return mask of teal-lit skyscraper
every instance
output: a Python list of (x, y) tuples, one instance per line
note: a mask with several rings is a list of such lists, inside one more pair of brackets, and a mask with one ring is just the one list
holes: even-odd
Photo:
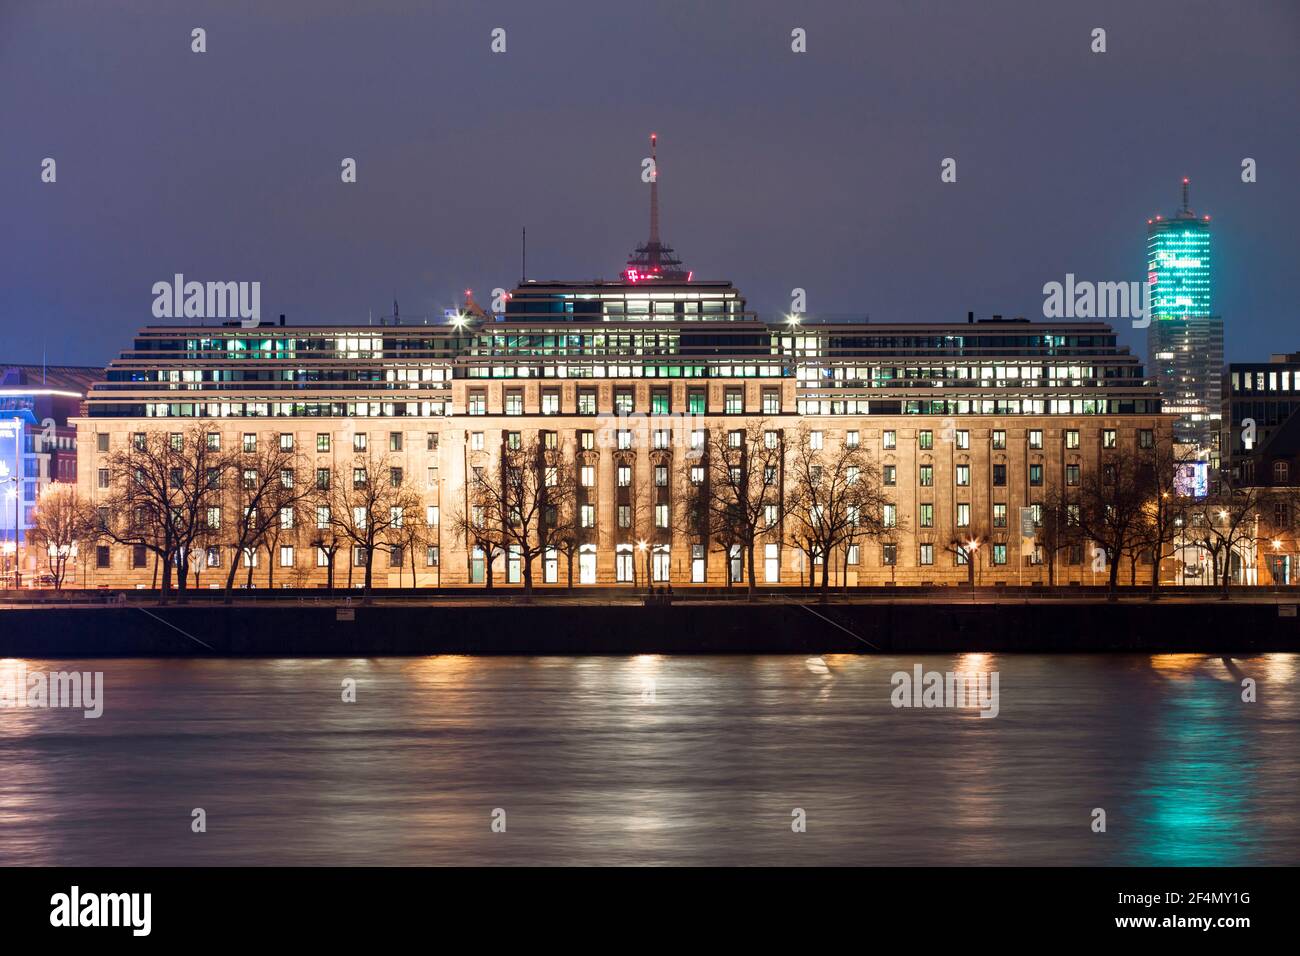
[(1217, 460), (1221, 406), (1223, 354), (1223, 318), (1212, 313), (1211, 217), (1194, 215), (1189, 204), (1189, 179), (1182, 179), (1182, 208), (1172, 217), (1157, 216), (1148, 220), (1147, 245), (1147, 278), (1151, 288), (1151, 320), (1148, 330), (1148, 367), (1160, 391), (1164, 411), (1180, 415), (1174, 429), (1175, 441), (1198, 448), (1211, 461)]
[(1211, 315), (1212, 280), (1210, 262), (1211, 232), (1209, 216), (1196, 217), (1189, 208), (1189, 180), (1184, 177), (1182, 185), (1182, 207), (1172, 219), (1159, 216), (1148, 220), (1147, 255), (1153, 319)]

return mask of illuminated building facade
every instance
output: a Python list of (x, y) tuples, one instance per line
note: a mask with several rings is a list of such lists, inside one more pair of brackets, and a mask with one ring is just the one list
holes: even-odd
[(29, 582), (39, 571), (36, 556), (23, 550), (40, 495), (53, 482), (77, 482), (76, 428), (68, 422), (79, 414), (81, 399), (91, 383), (102, 375), (101, 369), (57, 366), (0, 365), (0, 549), (3, 553), (3, 580), (13, 583), (15, 566), (23, 574), (20, 583)]
[(1147, 276), (1151, 292), (1148, 338), (1148, 364), (1162, 396), (1165, 410), (1180, 417), (1174, 427), (1178, 442), (1201, 449), (1211, 460), (1218, 456), (1223, 356), (1223, 318), (1212, 313), (1211, 229), (1209, 216), (1197, 217), (1189, 207), (1189, 181), (1183, 180), (1183, 206), (1171, 219), (1160, 216), (1148, 220), (1147, 251)]
[[(831, 578), (837, 585), (963, 583), (967, 569), (947, 546), (957, 538), (977, 539), (980, 583), (1046, 581), (1046, 571), (1033, 538), (1021, 538), (1022, 508), (1035, 515), (1051, 488), (1076, 486), (1103, 458), (1167, 439), (1172, 424), (1137, 360), (1102, 322), (1017, 320), (890, 324), (762, 321), (729, 282), (659, 280), (652, 282), (523, 282), (496, 316), (469, 308), (439, 325), (144, 327), (90, 393), (80, 427), (80, 484), (91, 501), (104, 502), (112, 492), (111, 456), (143, 434), (203, 427), (220, 448), (294, 448), (301, 475), (354, 474), (358, 454), (382, 453), (384, 470), (418, 494), (426, 531), (415, 562), (409, 545), (373, 557), (378, 586), (475, 587), (485, 584), (489, 565), (498, 587), (519, 587), (522, 558), (508, 549), (494, 556), (465, 539), (454, 516), (473, 511), (468, 488), (511, 449), (535, 444), (570, 465), (575, 479), (573, 549), (539, 555), (531, 569), (538, 588), (575, 585), (721, 587), (748, 576), (743, 552), (683, 523), (684, 497), (706, 480), (712, 439), (754, 428), (783, 449), (805, 434), (818, 447), (861, 446), (879, 470), (898, 533), (856, 545), (837, 556)], [(253, 569), (254, 586), (276, 585), (321, 586), (332, 558), (320, 551), (319, 517), (303, 507)], [(776, 505), (755, 548), (754, 569), (759, 586), (798, 585), (811, 571)], [(130, 587), (155, 582), (156, 569), (143, 550), (104, 543), (88, 572), (91, 586)], [(1081, 548), (1057, 558), (1057, 581), (1097, 581)], [(214, 535), (200, 587), (213, 586), (236, 557)], [(355, 551), (335, 573), (335, 584), (359, 583)], [(236, 514), (214, 515), (215, 527), (229, 529)], [(772, 479), (785, 495), (788, 480), (774, 472)]]

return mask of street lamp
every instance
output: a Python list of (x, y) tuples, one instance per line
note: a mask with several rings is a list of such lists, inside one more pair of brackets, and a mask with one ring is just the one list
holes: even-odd
[(648, 545), (645, 539), (641, 539), (637, 541), (636, 549), (645, 556), (644, 561), (647, 592), (649, 592), (651, 578), (649, 561), (649, 557), (647, 553)]

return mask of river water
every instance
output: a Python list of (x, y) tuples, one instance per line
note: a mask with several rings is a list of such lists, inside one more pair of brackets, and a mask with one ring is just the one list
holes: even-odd
[[(0, 687), (24, 672), (103, 671), (103, 716), (87, 720), (80, 709), (0, 708), (0, 864), (84, 865), (393, 864), (1032, 864), (1208, 865), (1293, 864), (1300, 860), (1300, 658), (1292, 653), (1233, 659), (1196, 655), (965, 655), (912, 656), (518, 657), (435, 657), (371, 660), (129, 660), (0, 662)], [(893, 674), (933, 671), (997, 673), (997, 717), (982, 717), (979, 707), (894, 707)], [(1255, 681), (1256, 702), (1242, 702), (1245, 679)], [(207, 832), (193, 832), (199, 809)]]

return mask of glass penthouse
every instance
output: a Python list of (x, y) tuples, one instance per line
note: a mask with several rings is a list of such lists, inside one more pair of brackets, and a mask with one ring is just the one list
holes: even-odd
[[(1035, 540), (1022, 536), (1022, 508), (1035, 515), (1050, 487), (1077, 485), (1103, 453), (1152, 444), (1172, 428), (1138, 361), (1103, 322), (986, 320), (944, 324), (761, 320), (729, 282), (638, 276), (610, 282), (524, 282), (497, 315), (486, 313), (471, 301), (439, 324), (363, 326), (146, 326), (91, 390), (79, 425), (81, 485), (89, 497), (105, 501), (113, 486), (109, 457), (142, 434), (202, 427), (231, 449), (270, 442), (299, 451), (304, 472), (350, 468), (356, 454), (378, 450), (424, 503), (427, 534), (417, 561), (397, 547), (374, 557), (378, 585), (478, 586), (491, 563), (496, 586), (514, 587), (521, 579), (520, 557), (508, 551), (494, 558), (462, 540), (449, 516), (467, 512), (467, 476), (500, 460), (501, 449), (537, 439), (575, 465), (578, 541), (572, 555), (544, 554), (533, 567), (534, 583), (545, 586), (583, 585), (723, 586), (745, 574), (745, 556), (730, 545), (682, 530), (679, 475), (696, 477), (711, 435), (759, 426), (787, 445), (805, 431), (816, 447), (860, 444), (880, 469), (899, 530), (893, 540), (857, 544), (836, 557), (832, 581), (851, 585), (964, 582), (967, 572), (944, 547), (956, 537), (986, 542), (976, 555), (982, 583), (1046, 580)], [(275, 546), (254, 558), (253, 585), (324, 585), (328, 561), (319, 548), (312, 514), (291, 515)], [(759, 584), (797, 584), (808, 577), (804, 556), (787, 539), (778, 507), (755, 553)], [(144, 549), (101, 544), (88, 572), (90, 586), (149, 585), (157, 569)], [(226, 561), (249, 560), (212, 540), (201, 587), (223, 580)], [(1082, 553), (1058, 560), (1057, 580), (1089, 580)]]

